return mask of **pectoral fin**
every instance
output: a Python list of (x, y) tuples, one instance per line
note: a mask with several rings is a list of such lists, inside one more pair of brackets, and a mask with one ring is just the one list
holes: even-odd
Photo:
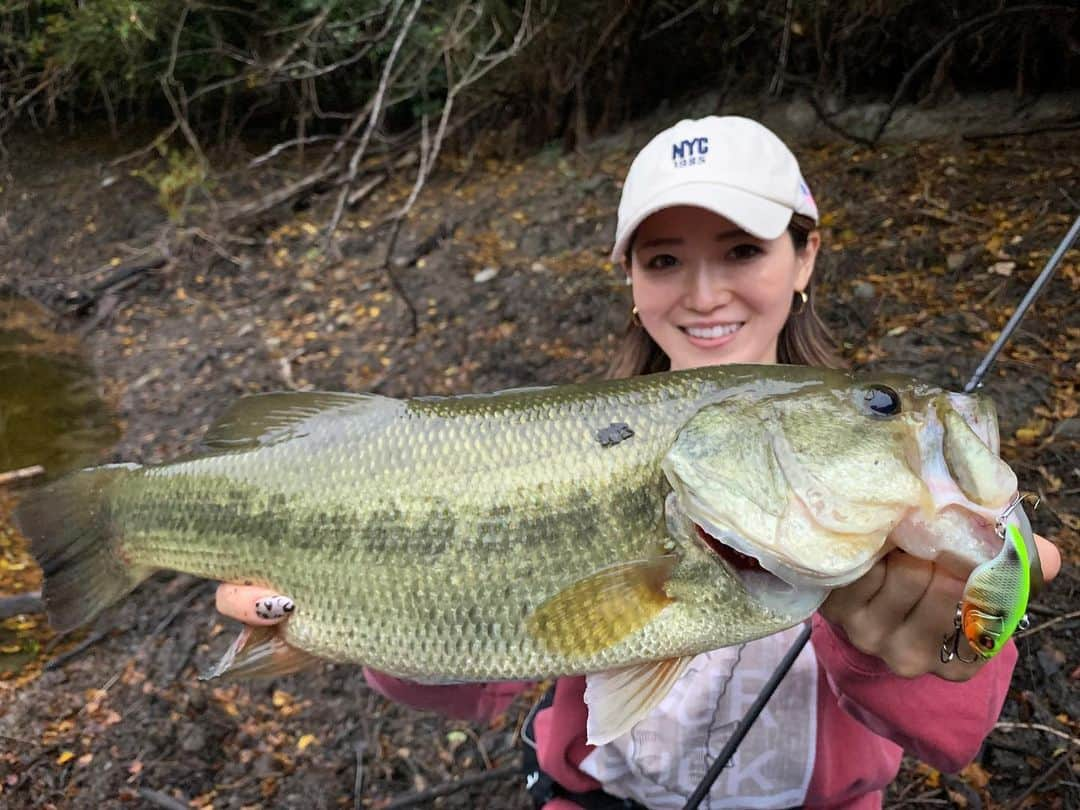
[(591, 745), (601, 745), (627, 732), (645, 717), (660, 703), (684, 672), (693, 657), (685, 657), (645, 663), (615, 670), (587, 675), (585, 701), (588, 707), (587, 742)]
[(606, 649), (647, 624), (671, 601), (664, 588), (678, 559), (676, 555), (667, 553), (643, 560), (613, 565), (574, 583), (550, 598), (536, 609), (527, 621), (528, 631), (552, 650), (565, 655), (584, 656)]
[(199, 679), (203, 681), (223, 677), (230, 679), (252, 677), (269, 677), (285, 675), (305, 669), (321, 660), (316, 657), (287, 643), (282, 636), (283, 624), (267, 626), (245, 626), (216, 665), (200, 675)]

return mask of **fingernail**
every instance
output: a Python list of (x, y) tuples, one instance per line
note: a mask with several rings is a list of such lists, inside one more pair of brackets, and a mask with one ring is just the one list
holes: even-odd
[(266, 619), (279, 619), (284, 617), (293, 612), (295, 605), (292, 599), (281, 595), (276, 595), (257, 600), (255, 607), (256, 614), (259, 618)]

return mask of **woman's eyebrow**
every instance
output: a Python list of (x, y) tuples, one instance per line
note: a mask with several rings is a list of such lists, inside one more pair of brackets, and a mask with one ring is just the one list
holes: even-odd
[(647, 240), (641, 243), (640, 247), (645, 248), (651, 248), (659, 246), (676, 245), (683, 244), (684, 240), (678, 237), (659, 237)]
[(718, 233), (715, 237), (715, 241), (722, 241), (728, 239), (746, 237), (750, 235), (746, 231), (740, 228), (737, 228)]

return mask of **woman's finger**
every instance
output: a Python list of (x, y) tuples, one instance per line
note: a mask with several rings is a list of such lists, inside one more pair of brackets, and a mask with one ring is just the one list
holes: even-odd
[(1055, 544), (1035, 533), (1034, 538), (1039, 556), (1044, 582), (1048, 582), (1054, 579), (1057, 575), (1061, 566), (1061, 560), (1060, 553)]
[(891, 631), (900, 626), (920, 601), (930, 585), (934, 571), (933, 564), (896, 549), (888, 555), (888, 565), (884, 584), (868, 605), (868, 609), (874, 617), (876, 622), (886, 631)]
[(272, 625), (281, 621), (293, 612), (295, 606), (293, 600), (264, 587), (224, 583), (219, 586), (216, 596), (217, 610), (225, 615), (250, 625)]

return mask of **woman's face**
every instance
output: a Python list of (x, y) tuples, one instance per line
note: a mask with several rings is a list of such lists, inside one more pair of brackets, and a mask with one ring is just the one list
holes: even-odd
[(682, 206), (661, 210), (644, 221), (635, 233), (628, 271), (632, 280), (634, 301), (643, 326), (670, 359), (672, 370), (730, 363), (776, 363), (778, 337), (791, 309), (795, 292), (805, 289), (810, 280), (820, 239), (816, 232), (812, 233), (804, 250), (797, 252), (788, 232), (773, 240), (755, 238), (725, 218), (701, 208)]

